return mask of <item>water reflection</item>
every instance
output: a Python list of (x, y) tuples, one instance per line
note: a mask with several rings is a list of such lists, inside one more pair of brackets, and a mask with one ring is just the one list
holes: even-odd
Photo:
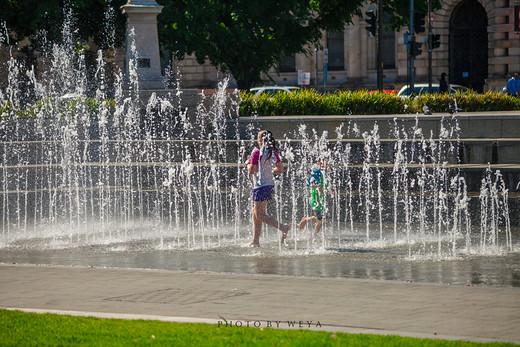
[(227, 273), (262, 274), (273, 274), (278, 275), (390, 280), (467, 285), (507, 286), (520, 287), (520, 254), (511, 253), (500, 256), (468, 256), (454, 260), (410, 260), (392, 248), (373, 250), (335, 249), (308, 251), (279, 250), (278, 245), (266, 245), (263, 249), (251, 249), (245, 246), (229, 247), (223, 251), (209, 250), (199, 250), (185, 251), (173, 250), (155, 251), (130, 249), (117, 252), (109, 251), (103, 247), (85, 247), (72, 250), (63, 249), (51, 250), (17, 249), (0, 249), (0, 262), (7, 263), (49, 264), (79, 266), (142, 268), (188, 271), (205, 271)]

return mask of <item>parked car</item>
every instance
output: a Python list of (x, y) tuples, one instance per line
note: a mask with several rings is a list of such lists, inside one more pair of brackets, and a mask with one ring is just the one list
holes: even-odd
[[(429, 93), (429, 84), (414, 84), (414, 94), (419, 95), (417, 94)], [(462, 85), (450, 84), (448, 87), (450, 95), (458, 91), (463, 92), (470, 90), (470, 89)], [(405, 84), (400, 90), (397, 95), (400, 96), (410, 96), (410, 86)], [(432, 90), (435, 94), (440, 92), (440, 87), (438, 83), (432, 83)]]
[(250, 91), (252, 93), (257, 97), (262, 94), (266, 93), (273, 94), (283, 92), (289, 93), (300, 89), (299, 87), (289, 86), (262, 86), (264, 87), (259, 87), (251, 88)]

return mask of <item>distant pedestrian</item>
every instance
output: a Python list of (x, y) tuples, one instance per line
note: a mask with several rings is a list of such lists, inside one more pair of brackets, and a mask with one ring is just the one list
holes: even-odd
[(506, 88), (506, 93), (509, 95), (513, 96), (517, 96), (519, 95), (520, 87), (520, 77), (518, 72), (517, 72), (515, 73), (514, 73), (511, 79), (507, 81)]
[(440, 92), (443, 93), (447, 93), (448, 91), (448, 85), (446, 79), (447, 74), (443, 72), (441, 75), (440, 82)]

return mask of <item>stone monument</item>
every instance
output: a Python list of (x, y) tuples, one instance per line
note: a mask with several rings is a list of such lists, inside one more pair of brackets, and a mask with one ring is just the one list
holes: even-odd
[(129, 78), (129, 61), (133, 58), (131, 46), (134, 41), (137, 53), (136, 62), (138, 81), (141, 89), (154, 89), (163, 88), (163, 77), (161, 72), (157, 24), (157, 16), (162, 10), (163, 6), (159, 5), (154, 0), (128, 0), (127, 4), (121, 7), (122, 12), (127, 16), (125, 47), (125, 55), (124, 72), (125, 78)]

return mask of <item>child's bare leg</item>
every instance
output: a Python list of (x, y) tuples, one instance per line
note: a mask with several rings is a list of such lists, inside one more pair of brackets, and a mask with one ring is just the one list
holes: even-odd
[(255, 202), (256, 209), (254, 209), (254, 213), (256, 213), (255, 217), (256, 219), (261, 221), (282, 231), (288, 230), (289, 225), (285, 225), (277, 221), (274, 217), (267, 215), (266, 211), (266, 207), (267, 203), (266, 201), (262, 202)]
[(261, 234), (262, 225), (262, 221), (257, 218), (258, 214), (256, 211), (259, 207), (257, 206), (257, 202), (254, 203), (253, 212), (253, 230), (254, 234), (253, 236), (253, 240), (250, 244), (250, 246), (260, 247), (259, 239)]
[(267, 201), (263, 201), (261, 202), (255, 202), (255, 206), (253, 210), (254, 215), (254, 219), (255, 219), (281, 230), (283, 233), (282, 240), (285, 240), (285, 237), (290, 228), (290, 225), (286, 225), (279, 222), (273, 217), (266, 214)]
[(309, 221), (313, 221), (317, 218), (314, 216), (310, 217), (303, 217), (298, 226), (300, 230), (303, 230)]
[(290, 229), (290, 225), (284, 225), (286, 226), (282, 229), (282, 235), (281, 242), (282, 244), (285, 243), (285, 240), (287, 236), (288, 232)]
[(315, 235), (321, 230), (323, 222), (322, 220), (317, 220), (314, 231), (313, 235)]
[(253, 240), (250, 244), (250, 246), (259, 247), (260, 247), (260, 243), (259, 241), (261, 233), (262, 226), (262, 222), (260, 221), (254, 220), (253, 228), (254, 230)]
[(304, 216), (301, 220), (298, 226), (299, 230), (303, 230), (307, 224), (309, 218)]

